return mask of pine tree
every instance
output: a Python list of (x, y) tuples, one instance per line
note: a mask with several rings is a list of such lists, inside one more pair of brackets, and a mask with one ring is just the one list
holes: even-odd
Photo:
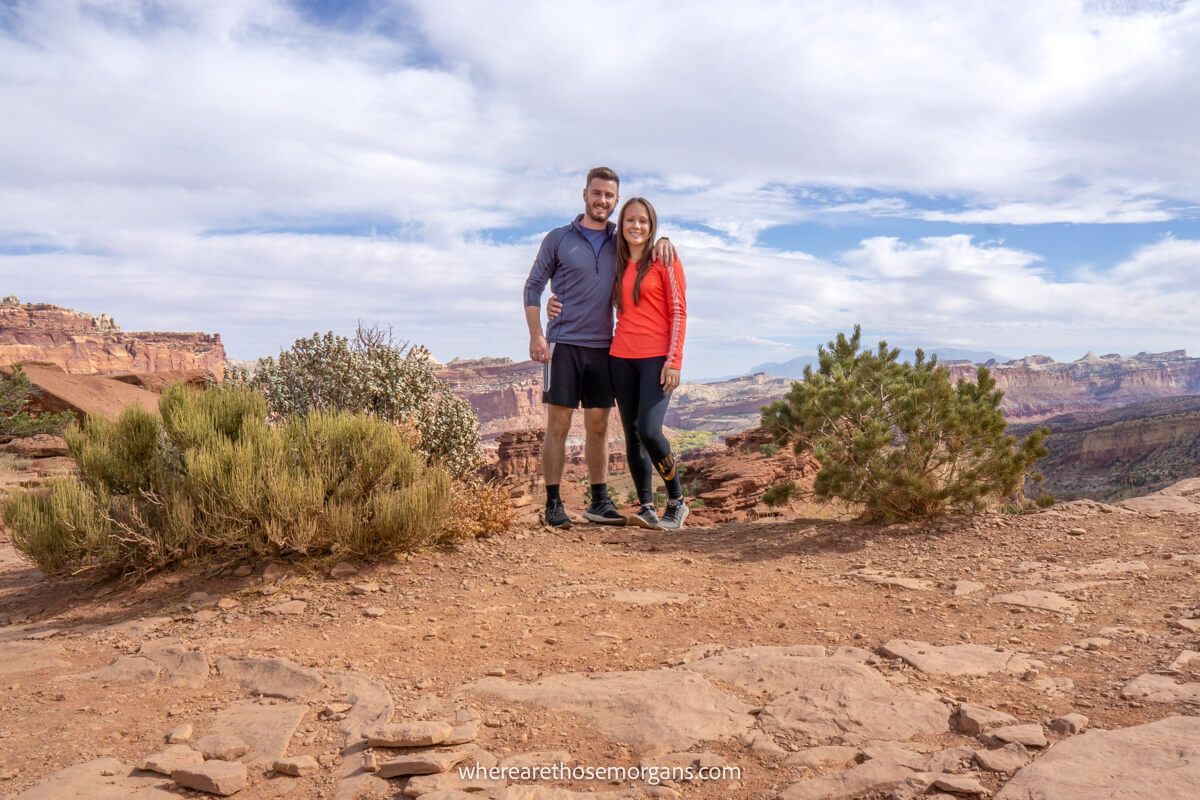
[(953, 385), (948, 370), (918, 348), (912, 365), (899, 361), (899, 351), (881, 341), (876, 351), (860, 350), (861, 330), (857, 324), (850, 338), (842, 333), (818, 351), (818, 368), (805, 367), (804, 380), (795, 382), (786, 398), (763, 408), (763, 424), (781, 442), (792, 441), (797, 451), (810, 450), (820, 465), (813, 492), (819, 500), (839, 499), (863, 506), (866, 519), (881, 521), (907, 520), (978, 508), (986, 499), (1018, 495), (1027, 476), (1040, 481), (1041, 476), (1031, 472), (1035, 463), (1049, 452), (1043, 444), (1050, 431), (1042, 427), (1019, 442), (1008, 434), (1000, 405), (1003, 395), (986, 367), (978, 367), (974, 382), (962, 380)]

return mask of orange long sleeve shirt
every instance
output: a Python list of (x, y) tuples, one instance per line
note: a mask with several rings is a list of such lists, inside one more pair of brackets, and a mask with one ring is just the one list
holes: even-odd
[(637, 273), (637, 263), (630, 261), (621, 280), (622, 305), (617, 317), (616, 329), (610, 349), (611, 355), (623, 358), (648, 358), (666, 355), (669, 368), (681, 369), (686, 326), (686, 283), (681, 262), (677, 258), (670, 269), (656, 259), (641, 283), (638, 304), (633, 302), (633, 289)]

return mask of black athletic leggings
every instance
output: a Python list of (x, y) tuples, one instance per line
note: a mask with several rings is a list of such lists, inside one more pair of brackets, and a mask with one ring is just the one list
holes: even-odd
[(652, 476), (656, 469), (663, 478), (670, 498), (675, 499), (682, 497), (680, 481), (669, 442), (661, 430), (671, 396), (662, 389), (661, 374), (666, 361), (666, 356), (632, 359), (609, 356), (609, 369), (613, 391), (620, 413), (627, 446), (627, 458), (641, 504), (653, 504)]

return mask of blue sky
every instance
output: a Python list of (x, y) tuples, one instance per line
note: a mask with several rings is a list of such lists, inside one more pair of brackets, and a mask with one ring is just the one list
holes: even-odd
[(622, 194), (651, 197), (688, 273), (690, 322), (684, 379), (725, 375), (805, 353), (855, 323), (895, 344), (1076, 358), (1085, 353), (1200, 349), (1200, 86), (1200, 2), (746, 2), (733, 13), (727, 3), (397, 2), (136, 0), (19, 2), (0, 4), (0, 176), (0, 269), (7, 294), (113, 315), (124, 328), (220, 331), (233, 357), (268, 355), (316, 329), (350, 332), (359, 319), (389, 323), (400, 338), (426, 343), (438, 358), (526, 354), (520, 290), (542, 234), (580, 212), (583, 172), (605, 163), (623, 174)]

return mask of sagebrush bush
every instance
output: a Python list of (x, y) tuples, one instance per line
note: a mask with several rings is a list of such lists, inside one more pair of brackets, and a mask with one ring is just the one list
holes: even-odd
[(261, 358), (252, 377), (231, 370), (229, 382), (245, 382), (265, 395), (271, 413), (287, 418), (314, 410), (366, 413), (387, 421), (411, 424), (420, 434), (419, 449), (458, 479), (473, 479), (482, 463), (478, 419), (469, 403), (451, 394), (448, 385), (437, 376), (427, 349), (394, 343), (390, 333), (378, 327), (359, 327), (353, 340), (330, 332), (295, 341), (291, 349), (281, 352), (277, 358)]
[(898, 361), (899, 351), (880, 341), (877, 351), (859, 350), (861, 330), (856, 325), (851, 338), (839, 333), (836, 340), (819, 349), (819, 368), (805, 367), (804, 380), (795, 382), (786, 398), (763, 408), (763, 424), (780, 442), (793, 441), (798, 452), (809, 448), (820, 465), (813, 492), (818, 499), (839, 499), (862, 505), (866, 519), (892, 521), (934, 516), (953, 510), (973, 511), (987, 499), (1018, 496), (1027, 475), (1039, 481), (1041, 476), (1031, 473), (1034, 463), (1048, 453), (1044, 443), (1049, 429), (1041, 428), (1019, 442), (1008, 434), (1000, 405), (1002, 395), (986, 367), (978, 367), (974, 382), (962, 380), (952, 385), (948, 370), (918, 349), (913, 364)]
[(0, 374), (0, 437), (22, 437), (45, 433), (59, 435), (76, 416), (70, 412), (31, 414), (28, 409), (30, 401), (39, 395), (39, 391), (32, 383), (20, 366), (14, 366), (9, 374)]
[(81, 474), (52, 481), (46, 493), (27, 491), (6, 499), (2, 510), (15, 546), (34, 560), (45, 573), (58, 576), (85, 570), (143, 572), (212, 554), (274, 556), (290, 553), (368, 555), (421, 546), (441, 537), (452, 483), (444, 469), (427, 466), (410, 430), (365, 414), (317, 411), (295, 415), (276, 427), (267, 425), (267, 405), (260, 394), (242, 385), (197, 391), (177, 384), (163, 393), (157, 417), (139, 408), (128, 408), (115, 423), (94, 416), (67, 430), (66, 438)]

